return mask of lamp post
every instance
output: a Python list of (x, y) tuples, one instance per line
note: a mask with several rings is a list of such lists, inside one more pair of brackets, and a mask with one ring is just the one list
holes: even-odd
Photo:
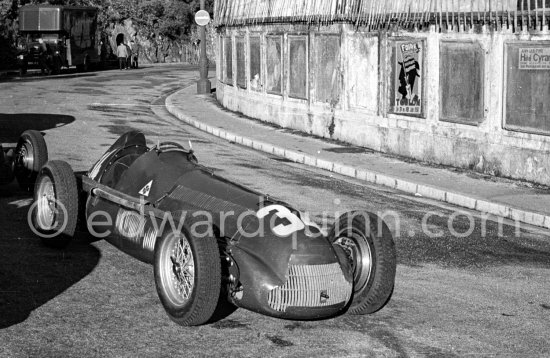
[(204, 19), (205, 4), (205, 0), (200, 0), (200, 10), (195, 17), (196, 22), (199, 26), (200, 46), (200, 53), (199, 66), (200, 78), (197, 82), (197, 94), (209, 94), (211, 91), (211, 83), (208, 79), (208, 63), (206, 51), (206, 25), (209, 21), (209, 14), (207, 20)]

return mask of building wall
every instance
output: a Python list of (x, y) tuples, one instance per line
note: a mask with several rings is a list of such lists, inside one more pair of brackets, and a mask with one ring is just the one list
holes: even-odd
[(434, 26), (428, 31), (391, 31), (363, 32), (348, 24), (312, 27), (288, 24), (256, 26), (219, 29), (218, 73), (217, 98), (224, 107), (258, 119), (319, 136), (337, 139), (383, 152), (405, 156), (428, 162), (475, 169), (482, 172), (550, 185), (550, 34), (547, 29), (535, 33), (502, 31), (436, 32)]

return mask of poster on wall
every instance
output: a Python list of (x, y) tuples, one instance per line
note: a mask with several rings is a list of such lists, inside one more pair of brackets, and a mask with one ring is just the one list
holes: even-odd
[(550, 70), (550, 47), (530, 47), (528, 48), (519, 48), (519, 59), (518, 66), (519, 70)]
[(547, 65), (548, 59), (543, 57), (549, 48), (548, 42), (529, 42), (529, 45), (523, 43), (505, 43), (505, 67), (506, 71), (505, 86), (505, 128), (511, 130), (542, 135), (550, 135), (550, 85), (550, 70), (541, 70), (543, 65)]
[(394, 69), (395, 77), (395, 84), (393, 112), (403, 114), (420, 115), (422, 112), (422, 80), (421, 75), (422, 71), (421, 67), (422, 63), (423, 45), (423, 41), (410, 41), (408, 42), (400, 42), (396, 43), (395, 52), (395, 65)]

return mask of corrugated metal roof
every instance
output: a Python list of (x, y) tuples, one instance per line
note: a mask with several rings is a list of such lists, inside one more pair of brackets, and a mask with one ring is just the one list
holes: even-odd
[(369, 26), (376, 27), (385, 26), (392, 22), (405, 27), (433, 23), (476, 23), (491, 24), (506, 23), (511, 25), (518, 18), (533, 26), (545, 24), (550, 20), (550, 7), (543, 6), (549, 0), (389, 0), (385, 1), (365, 0), (219, 0), (215, 1), (214, 18), (217, 26), (234, 26), (252, 24), (293, 22), (328, 24), (338, 22), (350, 22), (360, 26)]

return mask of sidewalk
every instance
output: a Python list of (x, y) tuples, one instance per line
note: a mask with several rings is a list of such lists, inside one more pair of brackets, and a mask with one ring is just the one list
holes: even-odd
[(410, 163), (359, 147), (338, 144), (325, 140), (302, 135), (298, 132), (288, 129), (276, 128), (245, 118), (219, 107), (213, 96), (196, 94), (196, 86), (192, 85), (172, 94), (166, 100), (166, 106), (169, 112), (181, 120), (202, 130), (224, 139), (301, 163), (392, 188), (416, 195), (499, 216), (550, 229), (550, 190), (546, 190), (531, 188), (527, 185), (503, 179), (488, 180), (468, 172), (457, 172), (447, 169), (427, 166), (416, 163)]

